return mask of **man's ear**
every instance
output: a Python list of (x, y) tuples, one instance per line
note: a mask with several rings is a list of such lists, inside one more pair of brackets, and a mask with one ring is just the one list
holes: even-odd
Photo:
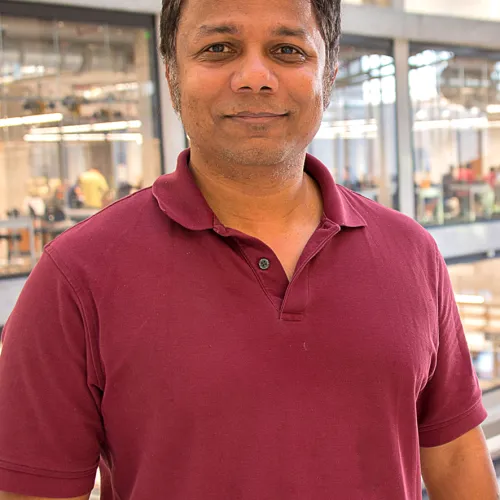
[(178, 76), (178, 69), (175, 64), (165, 63), (165, 76), (167, 80), (172, 104), (176, 113), (180, 115), (180, 92)]
[(338, 63), (336, 63), (331, 77), (332, 78), (331, 82), (332, 88), (335, 83), (338, 73), (339, 67)]
[(165, 64), (165, 76), (167, 80), (168, 85), (171, 99), (174, 100), (173, 91), (173, 83), (175, 83), (172, 79), (172, 68), (170, 64), (166, 63)]
[(324, 75), (323, 85), (324, 87), (324, 93), (323, 97), (324, 97), (323, 103), (324, 111), (326, 111), (331, 103), (331, 99), (334, 86), (338, 73), (338, 62), (333, 68), (333, 70)]

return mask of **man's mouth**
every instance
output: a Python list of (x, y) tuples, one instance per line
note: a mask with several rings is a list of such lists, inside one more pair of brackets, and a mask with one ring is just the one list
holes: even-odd
[(255, 112), (244, 111), (226, 116), (231, 119), (245, 123), (265, 123), (276, 120), (282, 119), (288, 116), (288, 113), (261, 112)]

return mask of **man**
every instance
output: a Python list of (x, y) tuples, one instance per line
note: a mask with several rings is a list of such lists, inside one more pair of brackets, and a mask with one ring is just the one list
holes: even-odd
[(0, 499), (88, 498), (100, 455), (110, 472), (112, 489), (104, 497), (125, 500), (420, 500), (422, 471), (433, 500), (496, 500), (496, 482), (479, 424), (486, 418), (445, 266), (430, 236), (415, 222), (336, 185), (325, 167), (306, 153), (328, 103), (336, 71), (340, 8), (339, 0), (165, 0), (162, 21), (162, 44), (173, 101), (182, 118), (193, 147), (181, 155), (176, 173), (159, 178), (155, 185), (111, 206), (65, 234), (49, 246), (27, 284), (6, 328), (0, 379), (0, 488), (11, 492)]
[(78, 185), (82, 193), (84, 204), (86, 208), (101, 209), (103, 206), (103, 197), (109, 190), (108, 184), (103, 174), (96, 168), (91, 167), (80, 175), (78, 179)]

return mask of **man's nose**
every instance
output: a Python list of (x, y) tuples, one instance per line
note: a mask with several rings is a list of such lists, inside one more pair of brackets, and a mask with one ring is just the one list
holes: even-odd
[(265, 55), (254, 51), (242, 57), (239, 69), (235, 72), (232, 78), (231, 85), (233, 92), (240, 93), (275, 93), (278, 89), (278, 79), (271, 67), (271, 63)]

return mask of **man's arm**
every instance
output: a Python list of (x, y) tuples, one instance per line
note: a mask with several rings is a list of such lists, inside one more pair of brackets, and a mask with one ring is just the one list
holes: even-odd
[(500, 499), (496, 478), (483, 433), (479, 426), (454, 441), (444, 445), (432, 448), (421, 448), (421, 458), (422, 474), (431, 500), (496, 500)]
[[(50, 500), (52, 499), (38, 497), (28, 496), (19, 495), (5, 492), (0, 492), (0, 500)], [(58, 499), (61, 500), (89, 500), (90, 496), (90, 494), (78, 497), (69, 499)]]

